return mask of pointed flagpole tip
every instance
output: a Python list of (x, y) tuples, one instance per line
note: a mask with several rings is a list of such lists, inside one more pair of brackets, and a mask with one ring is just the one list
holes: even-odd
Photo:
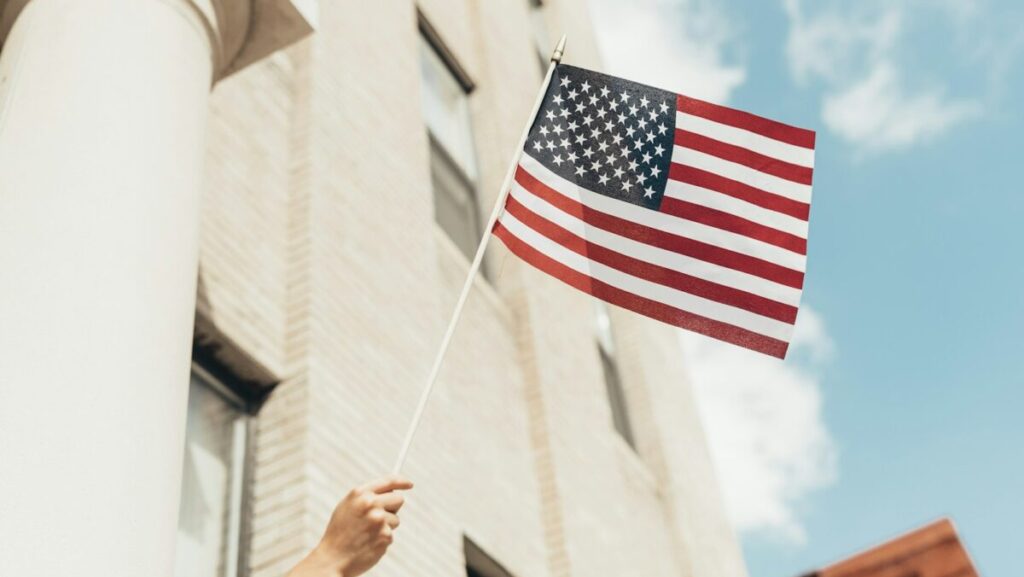
[(566, 36), (567, 35), (563, 34), (556, 47), (551, 57), (551, 61), (556, 63), (560, 63), (564, 52), (566, 41)]

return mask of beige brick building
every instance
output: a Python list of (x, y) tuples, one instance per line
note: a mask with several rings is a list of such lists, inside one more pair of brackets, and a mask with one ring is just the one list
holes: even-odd
[[(567, 33), (566, 62), (600, 68), (585, 0), (335, 0), (304, 4), (316, 33), (217, 82), (210, 97), (203, 164), (196, 332), (177, 557), (177, 575), (280, 577), (317, 539), (334, 504), (350, 486), (390, 470), (467, 268), (466, 247), (491, 207), (543, 72), (539, 47)], [(595, 306), (594, 300), (523, 264), (494, 242), (475, 286), (404, 472), (415, 481), (394, 546), (372, 576), (450, 576), (469, 575), (533, 577), (667, 576), (744, 577), (744, 563), (722, 506), (674, 328), (619, 310)]]

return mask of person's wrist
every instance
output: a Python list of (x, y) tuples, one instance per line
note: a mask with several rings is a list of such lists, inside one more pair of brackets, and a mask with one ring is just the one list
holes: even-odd
[(337, 549), (327, 546), (322, 541), (314, 548), (309, 557), (312, 564), (319, 568), (322, 574), (329, 575), (336, 577), (346, 577), (348, 573), (349, 560), (346, 556), (338, 553)]

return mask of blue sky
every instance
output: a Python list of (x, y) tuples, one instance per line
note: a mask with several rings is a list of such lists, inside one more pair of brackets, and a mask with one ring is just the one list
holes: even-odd
[(807, 282), (794, 351), (783, 364), (696, 337), (682, 338), (730, 512), (738, 528), (751, 577), (793, 577), (941, 516), (953, 517), (984, 577), (1019, 577), (1024, 513), (1024, 247), (1024, 195), (1018, 177), (1024, 130), (1024, 5), (1010, 0), (865, 0), (861, 2), (778, 0), (591, 0), (607, 72), (714, 100), (818, 131)]

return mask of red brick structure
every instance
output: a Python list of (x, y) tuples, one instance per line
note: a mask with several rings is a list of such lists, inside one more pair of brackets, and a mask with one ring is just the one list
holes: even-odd
[(948, 519), (942, 519), (935, 522), (806, 575), (805, 577), (980, 577), (952, 522)]

